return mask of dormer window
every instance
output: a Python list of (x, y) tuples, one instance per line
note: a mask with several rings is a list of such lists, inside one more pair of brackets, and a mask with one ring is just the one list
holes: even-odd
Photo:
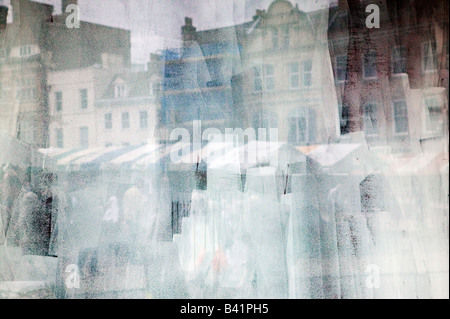
[(121, 98), (126, 97), (126, 85), (124, 83), (120, 83), (115, 85), (115, 98)]
[(153, 96), (157, 96), (161, 90), (161, 82), (158, 81), (156, 82), (151, 83), (150, 87), (151, 89), (151, 95)]
[(32, 45), (22, 45), (24, 46), (20, 46), (20, 55), (21, 57), (25, 57), (33, 55), (34, 51)]

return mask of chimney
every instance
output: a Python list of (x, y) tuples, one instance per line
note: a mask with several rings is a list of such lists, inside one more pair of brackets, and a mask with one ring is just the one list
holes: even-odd
[(253, 20), (256, 21), (259, 17), (263, 17), (265, 14), (265, 10), (261, 10), (257, 9), (256, 12), (257, 13), (253, 16)]
[(195, 35), (196, 29), (193, 25), (192, 18), (186, 17), (185, 18), (185, 24), (186, 25), (182, 26), (182, 33), (183, 41), (191, 41), (195, 40)]
[(62, 2), (62, 7), (61, 7), (63, 15), (65, 12), (66, 14), (66, 10), (67, 6), (72, 5), (70, 4), (78, 5), (78, 1), (76, 0), (61, 0)]
[(3, 5), (1, 5), (0, 8), (0, 29), (5, 29), (7, 24), (8, 11), (8, 7)]

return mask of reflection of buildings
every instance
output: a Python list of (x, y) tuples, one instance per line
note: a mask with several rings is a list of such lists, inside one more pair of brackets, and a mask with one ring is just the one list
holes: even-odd
[(186, 24), (181, 28), (184, 42), (183, 48), (171, 50), (165, 50), (162, 58), (164, 62), (164, 75), (162, 100), (162, 123), (169, 129), (173, 127), (181, 127), (192, 128), (192, 121), (197, 119), (202, 120), (202, 126), (222, 129), (229, 126), (233, 117), (234, 104), (232, 90), (232, 76), (241, 72), (240, 55), (245, 32), (252, 23), (230, 27), (201, 31), (196, 31), (190, 18), (186, 18)]
[(50, 110), (52, 122), (50, 126), (50, 146), (61, 148), (83, 148), (142, 144), (153, 140), (157, 123), (159, 104), (157, 99), (160, 83), (157, 69), (151, 62), (148, 72), (132, 72), (124, 69), (121, 61), (104, 54), (103, 63), (84, 68), (51, 72), (49, 77), (50, 91)]
[(345, 5), (346, 1), (340, 1), (339, 5), (330, 9), (329, 20), (329, 44), (341, 114), (341, 133), (363, 130), (370, 145), (389, 145), (396, 149), (411, 150), (410, 145), (414, 148), (414, 142), (444, 136), (445, 119), (448, 107), (445, 90), (437, 87), (448, 89), (448, 1), (390, 1), (385, 5), (380, 5), (380, 28), (368, 29), (365, 25), (364, 6), (357, 3), (352, 4), (351, 10)]
[(279, 131), (279, 139), (296, 144), (305, 144), (326, 143), (329, 137), (333, 138), (337, 137), (337, 105), (333, 83), (330, 78), (331, 68), (327, 46), (326, 35), (320, 28), (323, 16), (313, 17), (303, 12), (287, 1), (274, 1), (267, 11), (257, 11), (252, 29), (248, 33), (244, 50), (244, 74), (241, 78), (241, 102), (238, 107), (242, 125), (257, 128), (277, 127)]
[(395, 1), (387, 5), (381, 5), (381, 29), (368, 29), (365, 24), (367, 3), (354, 2), (353, 17), (347, 14), (348, 8), (343, 0), (328, 10), (304, 13), (287, 1), (277, 0), (272, 3), (267, 12), (258, 10), (253, 21), (232, 27), (200, 31), (196, 31), (189, 18), (181, 29), (185, 41), (182, 50), (167, 50), (165, 56), (165, 74), (162, 104), (164, 126), (191, 126), (192, 119), (200, 119), (220, 129), (225, 125), (232, 127), (279, 127), (279, 139), (296, 144), (325, 143), (349, 132), (363, 131), (370, 146), (389, 145), (398, 150), (415, 150), (419, 141), (443, 136), (446, 127), (448, 79), (448, 24), (445, 20), (448, 15), (448, 3), (441, 1), (417, 1), (413, 4)]
[(97, 124), (97, 146), (128, 145), (144, 144), (153, 142), (158, 133), (157, 128), (158, 123), (159, 105), (160, 77), (158, 64), (155, 65), (154, 60), (150, 62), (149, 70), (146, 72), (124, 72), (116, 74), (104, 93), (95, 103), (95, 110), (96, 114), (95, 121)]
[[(126, 30), (98, 25), (81, 21), (80, 28), (69, 29), (65, 24), (66, 13), (59, 16), (52, 16), (53, 7), (48, 5), (25, 0), (12, 0), (13, 22), (7, 25), (2, 18), (1, 36), (1, 69), (0, 126), (1, 130), (17, 137), (26, 142), (39, 147), (46, 147), (49, 141), (48, 130), (50, 123), (50, 112), (48, 82), (50, 72), (71, 69), (86, 68), (96, 64), (101, 64), (103, 54), (123, 60), (124, 65), (128, 66), (130, 55), (130, 33)], [(76, 4), (76, 0), (63, 0), (63, 13), (68, 4)], [(7, 14), (6, 7), (1, 7), (2, 16)]]
[[(2, 25), (0, 39), (1, 68), (0, 125), (0, 130), (17, 137), (26, 142), (43, 146), (47, 137), (48, 120), (46, 83), (47, 79), (46, 74), (48, 70), (48, 52), (46, 48), (46, 39), (43, 35), (47, 32), (51, 18), (52, 10), (51, 6), (20, 0), (13, 0), (11, 4), (13, 8), (13, 24)], [(6, 8), (2, 8), (2, 12), (6, 14)], [(7, 22), (3, 19), (2, 23)]]

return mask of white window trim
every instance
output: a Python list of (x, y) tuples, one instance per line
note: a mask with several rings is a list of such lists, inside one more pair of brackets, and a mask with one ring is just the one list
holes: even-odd
[[(377, 80), (378, 78), (378, 71), (377, 66), (378, 58), (378, 54), (376, 50), (369, 50), (371, 51), (362, 54), (362, 69), (363, 79), (366, 80), (370, 81), (371, 80)], [(372, 77), (367, 77), (365, 73), (365, 55), (372, 52), (375, 52), (376, 61), (375, 63), (376, 75)]]
[[(408, 114), (409, 116), (407, 101), (404, 99), (393, 99), (392, 102), (392, 121), (393, 119), (392, 131), (394, 136), (408, 136), (409, 134), (409, 119)], [(404, 102), (406, 106), (406, 110), (407, 114), (406, 113), (406, 118), (408, 122), (408, 130), (405, 132), (396, 132), (396, 129), (395, 124), (396, 126), (395, 119), (395, 102)]]

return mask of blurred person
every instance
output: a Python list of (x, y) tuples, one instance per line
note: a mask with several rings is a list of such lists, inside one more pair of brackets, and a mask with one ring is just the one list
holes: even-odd
[(149, 212), (144, 210), (147, 199), (144, 193), (144, 180), (141, 178), (137, 178), (135, 185), (131, 186), (124, 194), (123, 199), (123, 227), (122, 231), (124, 242), (128, 244), (128, 248), (133, 259), (136, 257), (138, 247), (142, 247), (150, 239), (154, 224), (152, 216), (147, 213)]
[(1, 226), (0, 230), (2, 233), (0, 236), (0, 242), (2, 241), (2, 237), (5, 238), (8, 231), (9, 226), (11, 223), (11, 219), (13, 207), (21, 192), (22, 184), (19, 177), (17, 170), (12, 167), (7, 167), (2, 181), (1, 188), (0, 217), (1, 218), (0, 225)]

